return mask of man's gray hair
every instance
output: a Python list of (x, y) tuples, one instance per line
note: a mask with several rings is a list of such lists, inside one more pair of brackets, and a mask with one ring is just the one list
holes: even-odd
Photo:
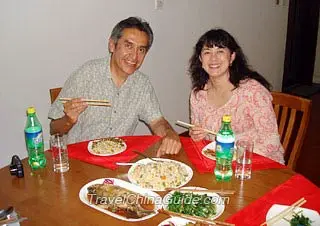
[(121, 38), (123, 34), (123, 30), (127, 28), (135, 28), (146, 33), (148, 36), (148, 43), (147, 50), (149, 50), (153, 42), (153, 32), (148, 22), (144, 21), (142, 18), (136, 17), (130, 17), (128, 18), (123, 20), (118, 23), (113, 29), (109, 38), (112, 39), (116, 44), (120, 38)]

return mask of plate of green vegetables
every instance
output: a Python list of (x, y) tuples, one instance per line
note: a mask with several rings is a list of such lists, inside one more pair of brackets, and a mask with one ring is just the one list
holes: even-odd
[[(184, 187), (177, 191), (172, 191), (167, 194), (163, 199), (163, 208), (166, 210), (178, 213), (186, 214), (192, 216), (196, 216), (205, 218), (213, 220), (219, 217), (223, 212), (225, 208), (225, 201), (228, 201), (226, 197), (222, 197), (216, 193), (206, 192), (206, 188), (196, 187)], [(188, 191), (183, 191), (183, 189), (191, 189), (196, 191), (192, 192)]]
[[(273, 224), (273, 226), (319, 226), (320, 224), (320, 217), (318, 212), (317, 211), (305, 208), (297, 207), (291, 214), (285, 217)], [(269, 210), (266, 216), (266, 220), (268, 220), (274, 216), (288, 207), (289, 206), (283, 205), (274, 204)]]

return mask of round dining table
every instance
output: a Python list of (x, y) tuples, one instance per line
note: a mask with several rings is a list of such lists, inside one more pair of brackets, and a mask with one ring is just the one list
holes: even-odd
[[(149, 219), (136, 222), (129, 222), (117, 219), (88, 206), (81, 202), (79, 198), (79, 192), (82, 187), (89, 182), (101, 178), (117, 178), (123, 180), (128, 181), (127, 173), (130, 166), (120, 166), (116, 169), (112, 170), (74, 159), (69, 159), (70, 166), (70, 170), (64, 173), (54, 173), (52, 166), (51, 153), (46, 150), (47, 165), (44, 169), (32, 171), (28, 165), (27, 157), (22, 160), (24, 167), (24, 177), (20, 178), (10, 175), (9, 166), (0, 169), (0, 209), (10, 206), (14, 207), (16, 212), (28, 219), (20, 223), (22, 226), (35, 225), (47, 226), (68, 225), (76, 226), (93, 225), (157, 225), (170, 216), (160, 213)], [(198, 173), (189, 160), (183, 149), (176, 155), (167, 155), (162, 157), (179, 161), (189, 165), (193, 170), (193, 177), (186, 186), (192, 186), (203, 187), (208, 189), (229, 190), (235, 190), (235, 194), (228, 196), (228, 201), (225, 205), (224, 213), (216, 220), (223, 221), (274, 188), (283, 183), (296, 173), (288, 168), (278, 169), (269, 169), (253, 171), (251, 179), (242, 181), (233, 177), (230, 182), (217, 182), (213, 173)], [(156, 151), (160, 145), (160, 141), (147, 149), (144, 153), (154, 157)], [(159, 195), (163, 197), (168, 192), (158, 192)], [(139, 156), (131, 161), (134, 162), (143, 157)]]

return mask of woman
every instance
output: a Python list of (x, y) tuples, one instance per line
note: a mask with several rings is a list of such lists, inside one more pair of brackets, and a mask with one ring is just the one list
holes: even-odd
[(267, 80), (258, 73), (249, 68), (244, 54), (234, 38), (227, 32), (221, 29), (214, 29), (208, 31), (200, 37), (194, 49), (194, 53), (190, 60), (189, 72), (191, 76), (193, 90), (190, 97), (191, 121), (196, 126), (191, 129), (189, 133), (191, 137), (195, 141), (199, 141), (207, 137), (207, 133), (202, 129), (206, 129), (217, 131), (220, 129), (222, 116), (226, 114), (231, 114), (232, 127), (237, 139), (242, 138), (248, 138), (254, 140), (254, 152), (272, 159), (280, 163), (284, 163), (283, 155), (284, 151), (280, 142), (275, 114), (271, 103), (272, 97), (269, 91), (271, 87)]

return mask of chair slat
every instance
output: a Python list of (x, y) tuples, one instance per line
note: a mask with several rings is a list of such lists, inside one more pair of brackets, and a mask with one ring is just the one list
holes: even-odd
[(284, 132), (287, 119), (288, 111), (288, 107), (283, 107), (282, 109), (279, 127), (279, 133), (282, 141), (284, 138), (284, 134), (285, 136)]
[(289, 143), (292, 133), (296, 117), (296, 112), (298, 112), (294, 109), (292, 109), (290, 115), (288, 124), (286, 132), (284, 139), (283, 144), (284, 149), (287, 150), (288, 148)]

